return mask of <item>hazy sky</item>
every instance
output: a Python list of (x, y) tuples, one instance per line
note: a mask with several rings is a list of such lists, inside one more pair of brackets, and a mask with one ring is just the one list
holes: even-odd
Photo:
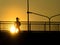
[[(22, 20), (20, 21), (26, 21), (27, 19), (27, 12), (26, 14), (27, 10), (26, 0), (0, 0), (0, 20), (6, 21), (4, 20), (8, 21), (11, 20), (9, 21), (15, 20), (16, 17), (18, 17)], [(30, 11), (34, 12), (47, 16), (51, 17), (52, 16), (58, 14), (60, 14), (60, 0), (30, 0)], [(42, 20), (40, 21), (44, 20), (44, 21), (48, 19), (42, 17), (31, 14), (30, 15), (30, 20), (33, 21), (37, 21)], [(60, 19), (57, 17), (53, 19), (58, 19), (56, 20)]]

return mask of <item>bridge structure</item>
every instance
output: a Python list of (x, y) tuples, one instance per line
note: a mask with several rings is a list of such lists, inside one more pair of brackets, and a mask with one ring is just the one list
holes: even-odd
[[(30, 5), (29, 4), (29, 0), (25, 0), (27, 1), (26, 5), (27, 3), (27, 22), (25, 21), (20, 21), (23, 23), (21, 24), (25, 26), (21, 28), (26, 28), (22, 30), (33, 31), (38, 31), (36, 30), (43, 31), (60, 31), (60, 21), (56, 22), (58, 21), (52, 22), (51, 20), (56, 17), (59, 17), (60, 15), (60, 14), (54, 15), (50, 17), (43, 15), (40, 14), (35, 12), (30, 11), (29, 7)], [(30, 19), (30, 14), (32, 14), (43, 17), (49, 20), (47, 21), (42, 21), (44, 22), (38, 21), (30, 21), (29, 17)], [(4, 25), (8, 25), (7, 26), (12, 24), (16, 21), (0, 21), (0, 30), (7, 30), (7, 27)], [(3, 29), (4, 28), (6, 29)]]
[[(51, 22), (47, 21), (29, 21), (29, 30), (32, 31), (60, 31), (60, 22), (53, 22), (49, 21)], [(0, 30), (10, 30), (10, 28), (14, 23), (14, 21), (0, 21)], [(27, 28), (28, 24), (26, 21), (21, 21), (21, 27), (20, 25), (21, 31), (28, 31), (28, 26)], [(23, 29), (22, 30), (22, 28), (23, 28)]]
[[(27, 0), (27, 17), (29, 18), (27, 20), (28, 20), (28, 31), (31, 31), (31, 27), (29, 25), (31, 25), (31, 23), (29, 22), (29, 19), (30, 17), (29, 16), (30, 16), (30, 14), (33, 14), (38, 16), (41, 16), (47, 18), (49, 21), (48, 21), (49, 29), (48, 30), (51, 31), (51, 25), (58, 25), (57, 27), (58, 29), (57, 30), (59, 30), (59, 26), (60, 25), (58, 21), (57, 24), (55, 24), (56, 22), (51, 22), (52, 19), (55, 17), (60, 16), (60, 14), (54, 15), (53, 16), (49, 17), (48, 16), (42, 15), (38, 13), (32, 12), (32, 11), (30, 11), (30, 3), (29, 3), (29, 0)], [(46, 25), (47, 25), (46, 22), (44, 24), (45, 26), (44, 26), (44, 29), (46, 31)], [(53, 23), (53, 24), (52, 24)], [(33, 24), (32, 24), (33, 25)], [(39, 25), (39, 24), (38, 24)], [(30, 27), (30, 28), (29, 27)]]

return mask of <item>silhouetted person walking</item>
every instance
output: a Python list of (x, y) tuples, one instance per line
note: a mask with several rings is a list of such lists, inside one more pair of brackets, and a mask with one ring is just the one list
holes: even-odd
[(19, 22), (19, 18), (17, 16), (16, 19), (15, 25), (16, 27), (19, 31), (20, 33), (20, 30), (21, 22)]

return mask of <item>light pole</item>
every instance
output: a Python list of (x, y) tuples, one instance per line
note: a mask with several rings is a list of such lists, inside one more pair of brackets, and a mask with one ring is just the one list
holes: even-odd
[(29, 28), (29, 0), (27, 0), (27, 21), (28, 25), (27, 28), (28, 26), (28, 31), (30, 31)]
[(27, 28), (28, 26), (28, 31), (30, 31), (29, 26), (30, 28), (29, 23), (30, 25), (29, 20), (29, 14), (34, 14), (39, 16), (46, 17), (49, 21), (49, 31), (51, 31), (51, 20), (53, 17), (60, 16), (60, 14), (49, 17), (44, 15), (41, 15), (37, 13), (31, 12), (29, 10), (29, 0), (27, 0), (27, 20), (28, 24)]

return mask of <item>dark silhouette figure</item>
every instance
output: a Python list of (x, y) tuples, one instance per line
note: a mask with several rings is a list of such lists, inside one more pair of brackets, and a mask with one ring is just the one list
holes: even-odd
[(16, 19), (15, 26), (19, 31), (20, 33), (20, 28), (21, 22), (19, 22), (19, 18), (17, 17)]

